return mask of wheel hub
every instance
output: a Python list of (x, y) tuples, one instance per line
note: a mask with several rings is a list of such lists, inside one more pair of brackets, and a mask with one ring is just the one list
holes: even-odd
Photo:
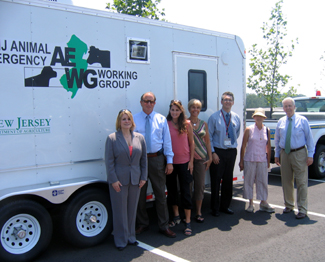
[(12, 235), (17, 239), (19, 239), (17, 238), (22, 239), (26, 237), (26, 229), (22, 229), (24, 228), (21, 226), (19, 227), (15, 227), (14, 226)]
[(96, 215), (92, 214), (91, 210), (90, 212), (85, 214), (85, 215), (84, 222), (85, 220), (88, 224), (92, 223), (96, 223), (97, 222), (97, 218)]

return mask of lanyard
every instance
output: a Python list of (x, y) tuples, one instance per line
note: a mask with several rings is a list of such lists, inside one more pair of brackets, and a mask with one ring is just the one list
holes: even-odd
[(226, 128), (226, 135), (228, 135), (228, 132), (229, 126), (231, 122), (231, 114), (230, 112), (230, 116), (228, 124), (226, 122), (225, 117), (223, 113), (223, 111), (221, 111), (225, 124)]

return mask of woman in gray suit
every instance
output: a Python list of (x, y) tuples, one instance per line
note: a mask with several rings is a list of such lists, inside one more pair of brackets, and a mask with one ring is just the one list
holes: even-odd
[(106, 141), (105, 152), (105, 161), (110, 193), (113, 215), (113, 227), (114, 241), (117, 248), (121, 251), (128, 245), (138, 245), (135, 235), (135, 226), (137, 206), (141, 187), (147, 182), (147, 159), (145, 139), (142, 135), (133, 131), (135, 127), (132, 114), (129, 110), (125, 109), (120, 111), (117, 117), (116, 124), (116, 132), (109, 135)]

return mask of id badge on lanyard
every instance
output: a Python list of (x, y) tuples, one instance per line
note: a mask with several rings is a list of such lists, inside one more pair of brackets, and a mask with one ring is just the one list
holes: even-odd
[(227, 134), (224, 140), (224, 145), (227, 146), (231, 146), (231, 139), (227, 137), (229, 136)]

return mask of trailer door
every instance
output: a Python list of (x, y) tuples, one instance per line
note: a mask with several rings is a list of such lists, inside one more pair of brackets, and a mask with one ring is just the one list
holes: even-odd
[[(199, 99), (202, 103), (202, 109), (200, 114), (200, 118), (206, 121), (211, 114), (219, 109), (218, 103), (219, 99), (218, 84), (218, 61), (217, 57), (173, 52), (174, 70), (174, 98), (182, 101), (184, 107), (187, 109), (188, 101), (194, 98)], [(188, 116), (189, 116), (188, 110), (186, 111)]]

